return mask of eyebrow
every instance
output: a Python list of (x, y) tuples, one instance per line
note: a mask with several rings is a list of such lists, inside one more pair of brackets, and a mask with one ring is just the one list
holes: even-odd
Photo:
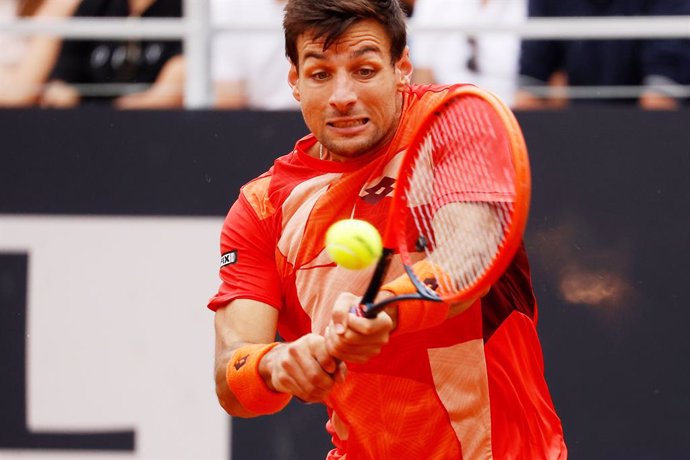
[[(379, 48), (375, 46), (365, 46), (361, 48), (352, 52), (350, 56), (353, 58), (358, 58), (369, 53), (375, 53), (373, 54), (384, 55)], [(305, 54), (303, 59), (305, 62), (309, 59), (324, 60), (326, 59), (325, 54), (313, 51), (310, 51)]]
[(356, 58), (360, 57), (368, 53), (374, 53), (379, 55), (383, 54), (379, 48), (375, 46), (365, 46), (360, 49), (355, 51), (351, 54), (351, 57)]
[(311, 58), (311, 59), (324, 60), (326, 56), (322, 53), (316, 53), (318, 52), (310, 51), (312, 52), (307, 52), (304, 56), (303, 60), (306, 61)]

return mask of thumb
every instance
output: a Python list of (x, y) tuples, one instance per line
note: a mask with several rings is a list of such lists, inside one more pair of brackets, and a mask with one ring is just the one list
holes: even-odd
[(348, 317), (349, 313), (349, 309), (345, 310), (336, 308), (335, 307), (332, 313), (332, 317), (333, 329), (336, 334), (341, 335), (346, 331), (347, 327)]
[(345, 292), (340, 295), (336, 300), (333, 307), (331, 319), (333, 326), (333, 330), (336, 334), (341, 335), (347, 330), (348, 320), (352, 306), (358, 304), (360, 298), (353, 294)]

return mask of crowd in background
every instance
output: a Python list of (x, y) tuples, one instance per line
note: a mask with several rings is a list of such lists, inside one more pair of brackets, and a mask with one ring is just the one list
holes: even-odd
[[(471, 35), (442, 26), (467, 24), (516, 25), (532, 17), (578, 17), (690, 15), (690, 0), (405, 0), (404, 5), (409, 16), (411, 57), (416, 69), (413, 81), (424, 84), (472, 83), (494, 92), (515, 109), (558, 108), (573, 104), (635, 104), (646, 109), (672, 109), (688, 103), (690, 83), (690, 39), (524, 40), (512, 33), (483, 32)], [(184, 107), (185, 60), (180, 40), (77, 40), (38, 35), (30, 37), (0, 32), (0, 107), (28, 107), (67, 108), (85, 105), (109, 105), (122, 109), (152, 109)], [(283, 0), (210, 0), (211, 25), (225, 28), (211, 37), (210, 72), (213, 106), (220, 109), (246, 109), (287, 110), (298, 108), (286, 80), (289, 63), (285, 57), (281, 27)], [(27, 18), (107, 17), (178, 18), (183, 16), (183, 0), (0, 0), (0, 21)], [(614, 93), (578, 95), (561, 90), (565, 88), (617, 88), (640, 87), (638, 94), (621, 96)], [(276, 26), (274, 30), (246, 28), (251, 24)], [(242, 30), (230, 30), (240, 23)]]

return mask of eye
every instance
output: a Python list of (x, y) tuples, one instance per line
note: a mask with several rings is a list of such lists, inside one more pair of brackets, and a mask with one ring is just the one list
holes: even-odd
[(375, 72), (375, 70), (371, 68), (360, 68), (357, 72), (360, 77), (368, 78), (374, 76)]
[(327, 72), (323, 71), (319, 71), (314, 73), (311, 75), (311, 78), (317, 81), (321, 81), (326, 80), (329, 76), (329, 74)]

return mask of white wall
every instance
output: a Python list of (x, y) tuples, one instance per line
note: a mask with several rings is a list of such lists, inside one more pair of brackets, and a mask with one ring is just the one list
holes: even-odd
[(0, 252), (29, 252), (27, 363), (28, 424), (31, 431), (84, 432), (134, 429), (136, 433), (135, 454), (100, 454), (94, 453), (0, 450), (0, 459), (19, 459), (229, 459), (228, 418), (217, 404), (213, 384), (213, 313), (206, 309), (206, 302), (218, 285), (218, 242), (222, 218), (42, 217), (0, 215)]

